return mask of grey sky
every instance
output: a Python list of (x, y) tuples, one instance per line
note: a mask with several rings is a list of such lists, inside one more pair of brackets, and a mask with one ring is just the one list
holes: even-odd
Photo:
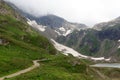
[(13, 3), (19, 7), (20, 8), (26, 11), (27, 12), (32, 14), (36, 16), (39, 16), (47, 14), (54, 14), (58, 16), (62, 17), (69, 21), (74, 22), (83, 23), (89, 26), (92, 26), (97, 23), (101, 22), (108, 21), (117, 17), (120, 16), (120, 0), (7, 0), (5, 1), (9, 1)]

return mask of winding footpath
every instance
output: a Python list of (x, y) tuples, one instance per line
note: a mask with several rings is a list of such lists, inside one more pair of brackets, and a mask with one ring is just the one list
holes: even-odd
[(24, 73), (26, 73), (40, 66), (40, 63), (37, 62), (41, 61), (45, 61), (43, 60), (34, 60), (33, 63), (34, 64), (30, 67), (25, 69), (12, 74), (5, 76), (1, 77), (0, 80), (4, 80), (6, 78), (10, 78), (20, 75)]

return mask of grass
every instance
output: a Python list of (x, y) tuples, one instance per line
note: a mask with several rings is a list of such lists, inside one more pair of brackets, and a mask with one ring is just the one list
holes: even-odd
[(0, 76), (6, 75), (20, 70), (23, 69), (24, 69), (32, 65), (32, 60), (38, 59), (42, 58), (42, 55), (47, 53), (45, 51), (45, 50), (40, 49), (40, 51), (35, 51), (28, 49), (23, 48), (18, 46), (16, 46), (12, 44), (5, 46), (0, 46), (0, 66), (1, 64), (0, 71)]
[[(26, 68), (32, 65), (32, 60), (39, 59), (40, 59), (44, 56), (48, 54), (55, 54), (56, 52), (56, 51), (52, 44), (44, 37), (40, 35), (29, 26), (21, 16), (13, 11), (8, 5), (4, 3), (0, 3), (1, 9), (2, 7), (5, 11), (6, 9), (6, 14), (0, 14), (0, 39), (2, 39), (10, 43), (6, 45), (3, 45), (5, 44), (0, 45), (0, 76), (4, 76)], [(18, 15), (16, 19), (16, 17), (17, 16), (13, 14), (17, 14)]]
[[(73, 57), (68, 57), (61, 54), (59, 54), (55, 56), (48, 56), (44, 58), (48, 58), (49, 60), (44, 62), (40, 62), (41, 66), (38, 68), (28, 73), (24, 74), (23, 74), (20, 76), (14, 77), (16, 78), (6, 79), (7, 80), (94, 80), (94, 77), (91, 77), (92, 73), (88, 70), (88, 72), (87, 69), (89, 69), (89, 68), (82, 60), (80, 62), (80, 60)], [(74, 65), (74, 62), (78, 61), (76, 62), (79, 62)]]

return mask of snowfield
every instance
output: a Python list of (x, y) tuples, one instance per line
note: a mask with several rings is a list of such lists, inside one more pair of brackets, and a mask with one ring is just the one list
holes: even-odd
[(28, 19), (27, 23), (34, 28), (35, 28), (43, 32), (45, 31), (46, 26), (38, 25), (36, 21), (34, 20), (32, 20), (32, 21)]
[(97, 61), (99, 60), (100, 62), (100, 60), (109, 61), (112, 59), (110, 58), (106, 59), (103, 57), (101, 57), (97, 58), (83, 55), (73, 49), (63, 45), (56, 42), (55, 40), (51, 39), (51, 41), (52, 41), (55, 48), (59, 51), (60, 51), (65, 55), (72, 54), (74, 57), (81, 58), (89, 59)]
[(56, 42), (55, 40), (51, 39), (51, 41), (52, 41), (54, 45), (57, 50), (62, 52), (64, 52), (62, 53), (66, 55), (71, 54), (76, 57), (80, 57), (87, 58), (87, 56), (85, 56), (79, 53), (71, 48), (65, 46)]

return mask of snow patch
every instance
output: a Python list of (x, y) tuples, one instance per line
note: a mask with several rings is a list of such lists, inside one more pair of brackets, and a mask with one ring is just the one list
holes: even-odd
[(92, 60), (99, 61), (103, 60), (106, 61), (110, 61), (112, 59), (110, 58), (106, 59), (103, 57), (97, 58), (91, 57)]
[(106, 59), (104, 60), (106, 61), (110, 61), (112, 59), (110, 58)]
[(64, 27), (60, 27), (59, 30), (64, 32), (65, 31), (66, 31)]
[(28, 19), (27, 23), (34, 28), (35, 28), (43, 32), (45, 31), (46, 26), (38, 25), (36, 21), (34, 20), (30, 20)]
[(117, 47), (120, 49), (120, 46)]
[(120, 40), (117, 41), (120, 42)]
[(97, 60), (104, 60), (106, 58), (102, 57), (98, 58), (93, 58), (93, 57), (90, 59)]
[(97, 58), (83, 55), (73, 49), (63, 45), (56, 42), (56, 41), (52, 39), (50, 40), (54, 43), (53, 44), (57, 50), (63, 52), (64, 55), (72, 54), (74, 57), (81, 58), (89, 59), (97, 61), (99, 60), (99, 61), (103, 60), (106, 61), (110, 61), (112, 59), (110, 58), (106, 59), (103, 57), (101, 57)]
[(64, 34), (63, 35), (63, 36), (67, 36), (69, 34), (73, 32), (70, 30), (69, 30)]

